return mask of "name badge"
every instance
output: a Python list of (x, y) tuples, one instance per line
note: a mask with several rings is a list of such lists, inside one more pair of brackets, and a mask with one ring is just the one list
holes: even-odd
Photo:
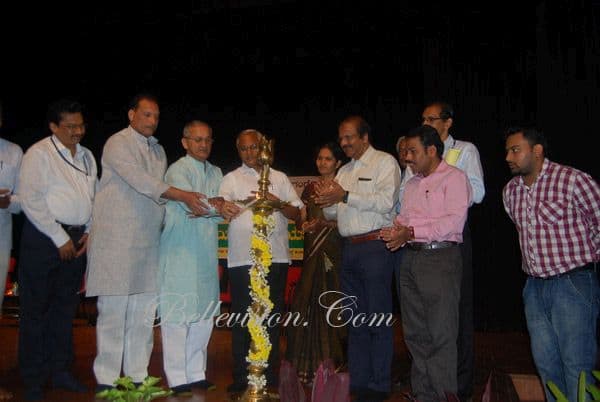
[(446, 163), (452, 166), (456, 166), (456, 164), (460, 155), (461, 151), (460, 149), (452, 148), (450, 149), (449, 149), (444, 159)]

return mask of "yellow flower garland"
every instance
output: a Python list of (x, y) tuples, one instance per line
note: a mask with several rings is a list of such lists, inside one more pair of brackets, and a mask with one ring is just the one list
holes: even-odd
[[(266, 327), (263, 323), (268, 317), (274, 305), (270, 299), (270, 288), (266, 280), (272, 260), (271, 246), (268, 238), (274, 227), (275, 221), (273, 215), (265, 216), (255, 213), (253, 217), (253, 230), (251, 239), (250, 254), (253, 262), (250, 272), (250, 293), (253, 303), (248, 310), (249, 315), (248, 328), (251, 336), (252, 344), (246, 359), (250, 364), (264, 368), (268, 367), (268, 359), (272, 346), (270, 342)], [(251, 372), (248, 376), (249, 383), (259, 390), (266, 386), (266, 378), (262, 373), (259, 377)], [(252, 305), (258, 305), (258, 310), (254, 311)]]

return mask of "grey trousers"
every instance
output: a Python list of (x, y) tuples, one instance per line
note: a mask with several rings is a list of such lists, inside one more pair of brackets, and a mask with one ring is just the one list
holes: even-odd
[(458, 245), (444, 249), (415, 251), (410, 249), (405, 249), (400, 270), (401, 305), (403, 329), (406, 344), (413, 358), (411, 370), (411, 379), (412, 391), (420, 402), (437, 402), (445, 399), (444, 392), (457, 393), (457, 354), (458, 312), (462, 266), (461, 254)]

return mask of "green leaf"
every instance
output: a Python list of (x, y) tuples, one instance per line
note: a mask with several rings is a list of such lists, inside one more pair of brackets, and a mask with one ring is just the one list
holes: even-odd
[(161, 381), (161, 379), (156, 377), (149, 376), (143, 381), (143, 385), (148, 386), (153, 386), (157, 384)]
[(149, 376), (136, 388), (131, 377), (121, 377), (114, 382), (115, 387), (109, 390), (105, 390), (95, 395), (99, 398), (106, 399), (115, 402), (145, 402), (156, 398), (168, 396), (174, 393), (170, 390), (168, 390), (156, 385), (162, 380), (159, 378)]
[(600, 371), (594, 370), (593, 369), (592, 374), (597, 380), (600, 380)]
[(556, 384), (551, 381), (548, 381), (547, 384), (548, 387), (557, 400), (556, 402), (569, 402), (565, 395), (560, 391)]
[(117, 379), (114, 383), (115, 386), (120, 386), (126, 389), (131, 390), (135, 389), (135, 386), (131, 377), (127, 376), (123, 377), (121, 377)]
[(588, 384), (586, 388), (588, 392), (592, 395), (593, 400), (600, 400), (600, 389), (594, 385), (592, 384)]
[(579, 402), (585, 402), (586, 396), (586, 375), (584, 371), (582, 371), (579, 376), (578, 387), (578, 394), (577, 392)]

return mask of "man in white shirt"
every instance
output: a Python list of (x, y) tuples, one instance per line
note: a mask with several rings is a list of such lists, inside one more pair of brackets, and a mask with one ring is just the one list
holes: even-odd
[(26, 389), (25, 400), (43, 400), (42, 388), (50, 374), (54, 387), (76, 392), (86, 392), (86, 388), (73, 377), (69, 369), (73, 359), (72, 340), (72, 322), (79, 299), (78, 294), (85, 269), (87, 241), (97, 177), (96, 162), (91, 152), (79, 144), (85, 133), (85, 127), (81, 104), (70, 100), (59, 100), (50, 105), (48, 113), (49, 128), (53, 134), (30, 146), (23, 158), (17, 191), (26, 217), (21, 240), (20, 262), (18, 276), (20, 287), (19, 366)]
[(400, 209), (400, 205), (402, 198), (405, 186), (408, 180), (414, 175), (410, 166), (407, 165), (406, 160), (407, 150), (406, 139), (405, 135), (398, 138), (396, 145), (396, 149), (398, 157), (398, 160), (401, 172), (400, 189), (399, 187), (398, 203), (396, 209), (396, 213), (399, 213)]
[[(269, 179), (269, 197), (290, 203), (286, 207), (274, 213), (275, 219), (275, 226), (269, 240), (272, 248), (272, 263), (267, 279), (270, 289), (271, 299), (274, 304), (272, 314), (282, 313), (288, 267), (291, 261), (289, 252), (288, 227), (288, 219), (296, 220), (300, 209), (303, 205), (288, 177), (283, 173), (271, 167)], [(244, 315), (251, 303), (249, 291), (250, 278), (249, 273), (252, 263), (250, 252), (250, 243), (253, 224), (251, 210), (246, 210), (231, 220), (228, 230), (228, 272), (231, 288), (232, 313)], [(258, 158), (261, 133), (252, 129), (241, 131), (235, 143), (243, 165), (224, 176), (219, 193), (225, 200), (234, 202), (254, 198), (257, 191), (261, 168)], [(248, 372), (246, 358), (250, 345), (250, 336), (245, 326), (235, 325), (232, 329), (233, 377), (234, 383), (227, 387), (228, 392), (240, 392), (246, 389)], [(275, 370), (279, 362), (279, 338), (280, 330), (278, 324), (268, 328), (269, 337), (273, 346), (269, 358), (269, 366), (266, 371), (267, 386), (277, 388), (278, 382)], [(229, 215), (235, 215), (236, 211), (224, 211)], [(231, 202), (223, 208), (236, 207)]]
[[(21, 212), (20, 202), (17, 195), (14, 193), (22, 158), (23, 152), (19, 146), (0, 137), (0, 317), (4, 294), (4, 287), (11, 254), (12, 242), (12, 214), (17, 214)], [(0, 103), (0, 128), (2, 125), (2, 106)]]
[[(21, 212), (20, 202), (17, 195), (14, 193), (23, 153), (20, 147), (13, 143), (0, 138), (0, 318), (4, 294), (4, 288), (9, 264), (12, 245), (12, 214), (17, 214)], [(12, 394), (0, 387), (0, 400), (12, 398)], [(2, 125), (2, 106), (0, 103), (0, 128)]]
[[(485, 188), (483, 178), (483, 172), (478, 150), (473, 143), (454, 139), (449, 132), (453, 124), (454, 114), (452, 106), (446, 102), (438, 101), (427, 104), (422, 114), (422, 124), (434, 127), (438, 132), (444, 144), (443, 158), (445, 162), (460, 169), (466, 174), (470, 184), (472, 197), (471, 205), (481, 203), (485, 194)], [(473, 391), (474, 355), (473, 348), (473, 334), (474, 330), (473, 317), (473, 278), (472, 255), (472, 244), (468, 217), (463, 233), (463, 243), (461, 243), (461, 250), (463, 265), (463, 272), (461, 282), (461, 295), (459, 309), (459, 332), (457, 341), (458, 351), (458, 396), (461, 401), (469, 401)]]
[[(341, 122), (338, 129), (339, 144), (351, 160), (340, 169), (334, 182), (324, 183), (318, 187), (316, 202), (324, 207), (324, 213), (327, 219), (337, 219), (339, 232), (344, 238), (340, 280), (342, 292), (354, 300), (344, 312), (348, 313), (352, 310), (353, 318), (362, 313), (368, 319), (376, 317), (390, 317), (392, 313), (392, 299), (391, 284), (393, 272), (394, 257), (379, 236), (380, 229), (391, 225), (399, 190), (400, 174), (398, 163), (392, 155), (376, 150), (370, 145), (371, 133), (369, 125), (361, 116), (350, 116)], [(381, 320), (379, 324), (369, 325), (365, 323), (348, 326), (348, 356), (350, 376), (350, 386), (358, 401), (382, 401), (387, 399), (391, 386), (391, 365), (393, 353), (393, 330)]]

